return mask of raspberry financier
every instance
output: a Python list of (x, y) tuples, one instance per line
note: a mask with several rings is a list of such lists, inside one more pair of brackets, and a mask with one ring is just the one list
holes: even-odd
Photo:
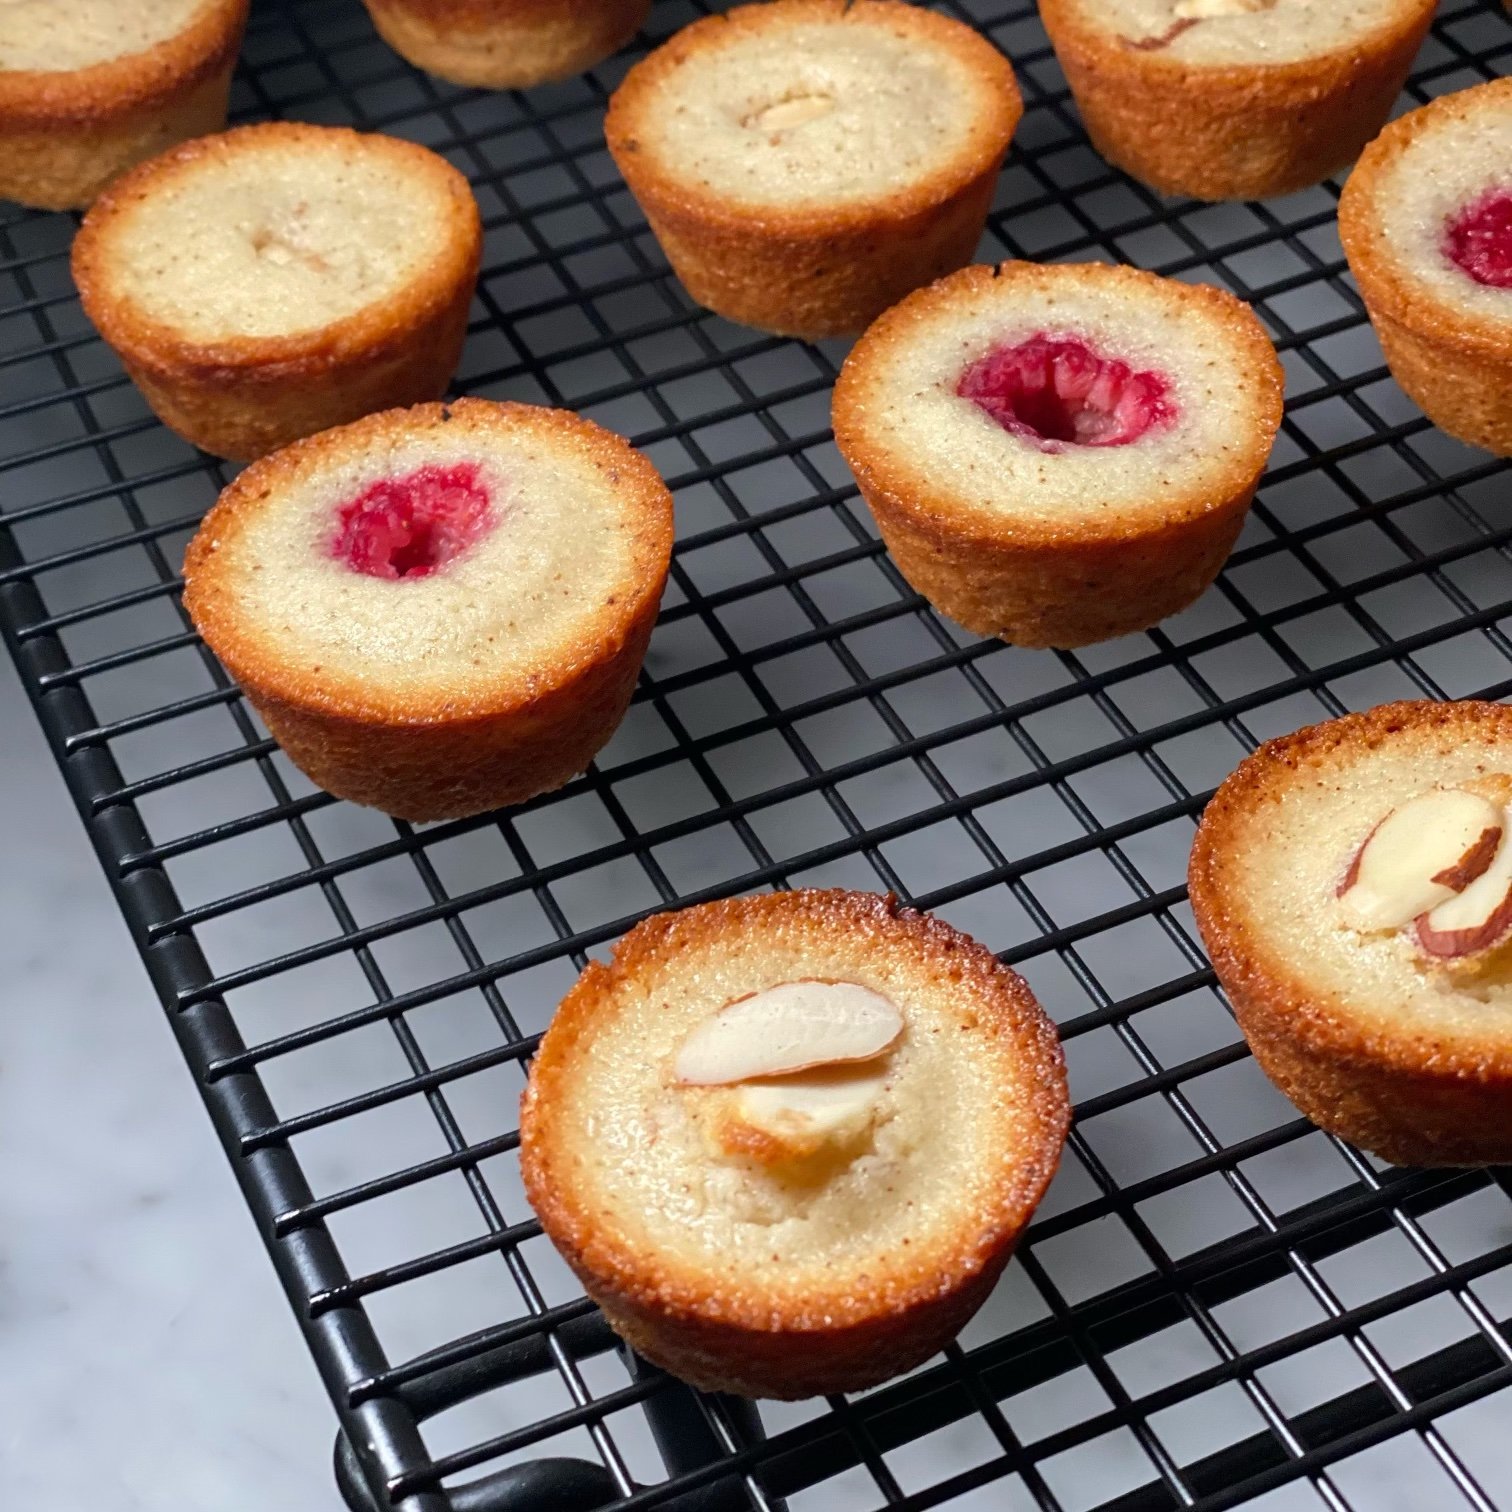
[(1395, 703), (1309, 728), (1262, 746), (1225, 781), (1203, 817), (1189, 870), (1192, 904), (1216, 970), (1259, 1064), (1315, 1123), (1397, 1163), (1424, 1165), (1504, 1164), (1512, 1156), (1512, 709), (1492, 703)]
[(441, 397), (459, 360), (481, 249), (481, 224), (467, 180), (437, 154), (407, 141), (339, 129), (273, 121), (186, 144), (143, 165), (113, 185), (87, 216), (73, 249), (73, 270), (85, 310), (161, 419), (186, 439), (215, 454), (241, 460), (382, 408)]
[(612, 98), (605, 127), (609, 149), (671, 265), (695, 301), (730, 319), (782, 334), (813, 339), (856, 332), (904, 293), (968, 262), (981, 236), (999, 168), (1023, 109), (1011, 68), (1000, 52), (968, 26), (898, 0), (772, 0), (696, 21), (631, 70)]
[(1281, 419), (1282, 374), (1273, 347), (1251, 310), (1225, 292), (1100, 263), (1048, 266), (1011, 262), (966, 269), (906, 298), (868, 329), (846, 361), (834, 392), (834, 434), (903, 576), (936, 607), (972, 631), (1028, 646), (1074, 647), (1139, 630), (1186, 606), (1212, 582), (1237, 536)]
[(1301, 190), (1349, 164), (1386, 119), (1431, 21), (1436, 0), (1041, 0), (1041, 15), (1093, 143), (1110, 161), (1157, 190), (1209, 200), (1257, 199)]
[(463, 400), (379, 414), (300, 442), (251, 466), (222, 495), (187, 550), (185, 603), (197, 627), (299, 768), (327, 791), (414, 821), (457, 817), (520, 801), (560, 785), (584, 769), (623, 715), (641, 664), (667, 573), (672, 539), (671, 497), (650, 463), (620, 438), (575, 415), (530, 406)]
[(1438, 99), (1390, 124), (1364, 153), (1341, 198), (1339, 224), (1345, 252), (1394, 377), (1436, 424), (1453, 436), (1502, 455), (1512, 455), (1512, 79), (1501, 79)]
[(0, 196), (48, 210), (86, 207), (110, 180), (132, 165), (180, 141), (224, 126), (231, 76), (246, 19), (249, 0), (0, 0)]
[(1065, 1074), (1056, 1032), (1023, 982), (985, 949), (944, 923), (875, 895), (803, 890), (736, 899), (649, 918), (620, 941), (608, 966), (591, 963), (560, 1008), (535, 1057), (521, 1120), (522, 1176), (543, 1227), (617, 1331), (645, 1356), (702, 1388), (786, 1398), (861, 1389), (913, 1367), (943, 1347), (987, 1297), (1056, 1169), (1070, 1117)]

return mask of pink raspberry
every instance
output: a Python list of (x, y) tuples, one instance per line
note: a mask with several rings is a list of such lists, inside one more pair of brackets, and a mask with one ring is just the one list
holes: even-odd
[(956, 388), (957, 395), (970, 399), (1007, 430), (1049, 453), (1061, 452), (1066, 446), (1121, 446), (1137, 440), (1154, 426), (1167, 424), (1176, 416), (1165, 377), (1153, 371), (1135, 372), (1125, 362), (1101, 356), (1081, 340), (1039, 333), (1016, 345), (996, 348), (967, 367)]
[(1512, 194), (1504, 190), (1492, 190), (1460, 211), (1445, 227), (1444, 254), (1477, 283), (1497, 288), (1512, 288)]
[(482, 538), (494, 524), (487, 491), (474, 464), (462, 463), (449, 466), (426, 465), (403, 477), (383, 479), (340, 507), (338, 528), (330, 546), (331, 554), (356, 572), (391, 580), (425, 577), (456, 558)]

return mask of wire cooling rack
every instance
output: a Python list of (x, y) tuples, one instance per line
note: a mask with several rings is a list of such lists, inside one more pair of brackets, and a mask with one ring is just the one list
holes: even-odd
[[(1512, 685), (1507, 467), (1432, 430), (1389, 380), (1338, 251), (1335, 184), (1266, 205), (1208, 207), (1160, 200), (1107, 168), (1087, 146), (1031, 4), (1021, 0), (952, 3), (1015, 59), (1029, 107), (1002, 180), (982, 258), (1115, 259), (1227, 286), (1253, 303), (1276, 337), (1289, 375), (1289, 416), (1250, 523), (1217, 588), (1160, 629), (1070, 656), (969, 639), (907, 591), (876, 540), (826, 428), (839, 345), (809, 347), (736, 328), (689, 306), (604, 152), (601, 109), (630, 57), (694, 18), (695, 4), (660, 0), (636, 49), (583, 79), (523, 95), (457, 92), (411, 71), (378, 42), (356, 0), (256, 5), (234, 99), (238, 118), (287, 116), (384, 130), (436, 146), (473, 179), (489, 229), (461, 390), (577, 408), (649, 451), (677, 495), (679, 542), (669, 592), (631, 714), (591, 772), (558, 794), (490, 819), (416, 828), (328, 799), (292, 769), (188, 627), (177, 598), (181, 547), (229, 472), (159, 428), (80, 314), (67, 273), (73, 218), (0, 211), (0, 622), (341, 1419), (337, 1478), (351, 1506), (421, 1512), (572, 1512), (595, 1507), (844, 1512), (882, 1507), (1137, 1512), (1174, 1508), (1512, 1509), (1512, 1190), (1506, 1173), (1392, 1171), (1312, 1129), (1262, 1080), (1217, 993), (1183, 898), (1184, 864), (1196, 817), (1212, 788), (1260, 738), (1396, 696), (1504, 696)], [(890, 890), (971, 930), (1027, 976), (1064, 1033), (1079, 1113), (1061, 1176), (1002, 1285), (956, 1346), (906, 1379), (851, 1399), (756, 1407), (695, 1394), (624, 1355), (538, 1231), (517, 1180), (516, 1108), (527, 1056), (573, 975), (646, 911), (743, 890), (820, 882)], [(1512, 60), (1512, 23), (1491, 0), (1447, 0), (1418, 64), (1413, 101), (1479, 82)]]

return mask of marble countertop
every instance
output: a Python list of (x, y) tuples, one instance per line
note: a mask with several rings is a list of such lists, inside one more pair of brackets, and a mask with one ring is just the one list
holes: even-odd
[(329, 1466), (335, 1420), (184, 1065), (7, 656), (0, 656), (0, 836), (0, 979), (8, 985), (0, 1021), (0, 1360), (0, 1453), (8, 1505), (54, 1512), (96, 1507), (122, 1512), (340, 1512)]

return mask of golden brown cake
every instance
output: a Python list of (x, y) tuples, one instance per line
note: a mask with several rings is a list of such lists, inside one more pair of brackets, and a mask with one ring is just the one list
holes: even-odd
[(247, 14), (248, 0), (0, 0), (0, 197), (53, 210), (86, 207), (109, 181), (131, 166), (179, 142), (224, 126), (230, 82)]
[(812, 339), (856, 332), (904, 293), (968, 262), (981, 236), (998, 171), (1023, 109), (1010, 65), (990, 43), (962, 23), (895, 0), (774, 0), (696, 21), (631, 70), (611, 101), (606, 123), (607, 145), (669, 261), (694, 300), (727, 318), (773, 332)]
[(131, 171), (92, 208), (73, 246), (73, 270), (85, 310), (164, 423), (205, 450), (240, 461), (382, 408), (440, 397), (459, 360), (481, 252), (481, 218), (466, 179), (438, 155), (410, 142), (333, 127), (267, 122), (192, 141)]
[(932, 604), (970, 630), (1027, 646), (1074, 647), (1143, 629), (1189, 604), (1212, 582), (1238, 534), (1281, 418), (1283, 375), (1271, 343), (1250, 309), (1225, 292), (1108, 264), (1041, 265), (1013, 262), (965, 269), (903, 300), (868, 329), (846, 360), (833, 395), (834, 436), (902, 574)]
[(537, 1053), (522, 1111), (521, 1158), (527, 1193), (546, 1231), (616, 1330), (644, 1356), (705, 1389), (784, 1399), (863, 1388), (917, 1365), (946, 1344), (987, 1297), (1055, 1171), (1070, 1118), (1065, 1074), (1056, 1032), (1023, 981), (982, 947), (943, 922), (868, 893), (810, 890), (733, 899), (649, 918), (621, 939), (608, 966), (592, 962), (562, 1004)]
[(1301, 190), (1349, 164), (1386, 120), (1431, 21), (1436, 0), (1041, 0), (1041, 14), (1092, 142), (1112, 163), (1161, 192), (1208, 200), (1259, 199)]
[(1190, 865), (1191, 903), (1216, 971), (1258, 1062), (1276, 1084), (1318, 1125), (1396, 1163), (1411, 1165), (1500, 1165), (1512, 1160), (1512, 784), (1512, 710), (1502, 704), (1403, 702), (1323, 723), (1262, 746), (1224, 782), (1203, 817)]
[(1395, 379), (1438, 426), (1457, 438), (1502, 455), (1512, 455), (1512, 156), (1512, 79), (1501, 79), (1438, 99), (1390, 124), (1364, 153), (1340, 200), (1339, 227), (1346, 255)]
[(649, 10), (650, 0), (363, 0), (377, 30), (393, 49), (418, 68), (460, 85), (497, 89), (524, 88), (581, 73), (616, 51), (634, 35)]
[(381, 413), (295, 444), (249, 467), (225, 490), (187, 549), (185, 604), (198, 629), (295, 763), (316, 783), (335, 794), (413, 821), (459, 817), (522, 801), (579, 775), (613, 732), (631, 697), (667, 575), (672, 539), (671, 497), (651, 464), (619, 437), (569, 413), (523, 405), (461, 400)]

